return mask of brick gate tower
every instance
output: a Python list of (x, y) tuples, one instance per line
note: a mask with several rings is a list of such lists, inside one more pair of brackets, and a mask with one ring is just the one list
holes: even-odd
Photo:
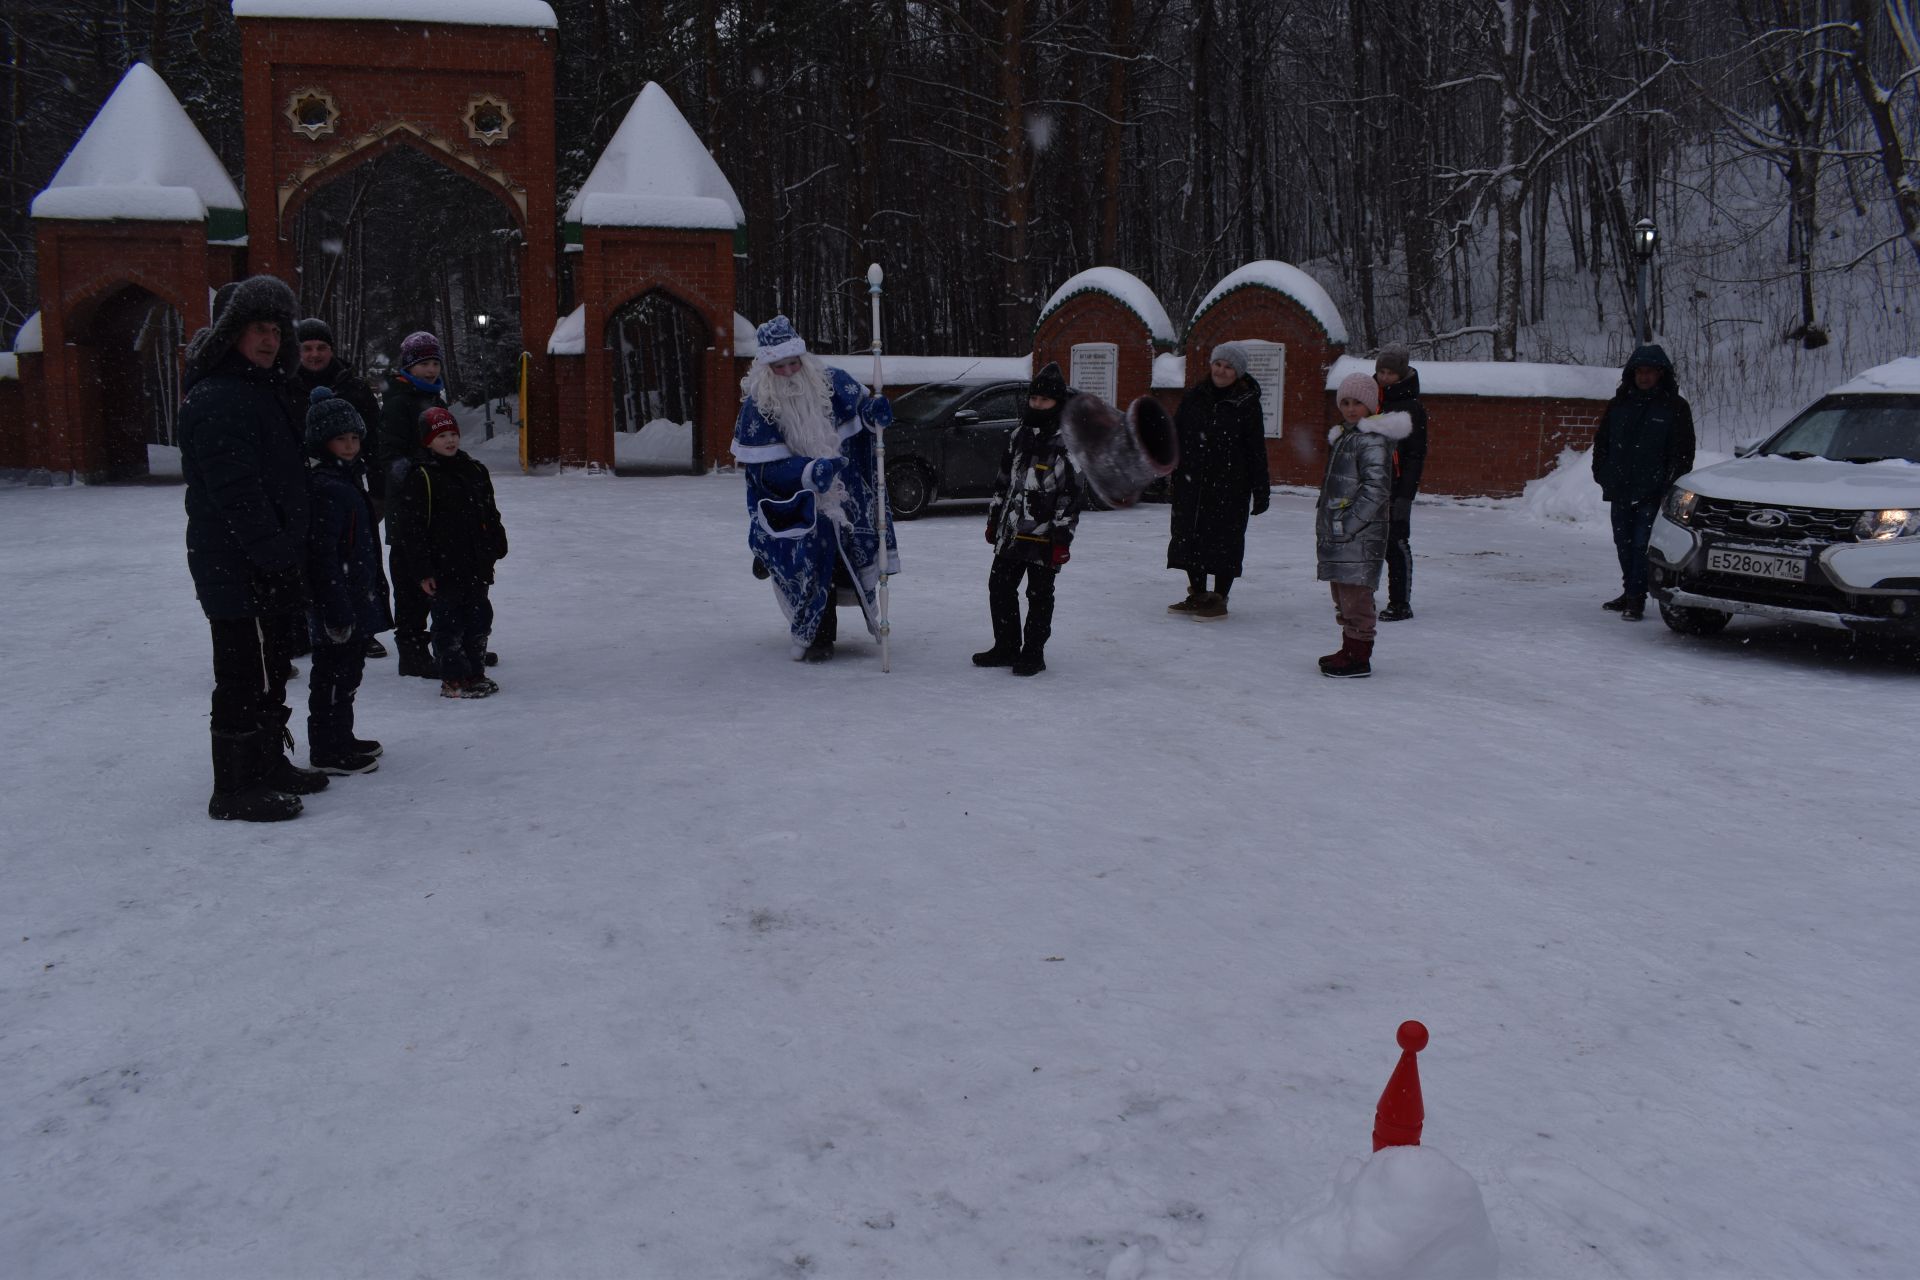
[(536, 461), (559, 457), (550, 372), (541, 336), (550, 332), (558, 315), (554, 69), (557, 21), (545, 0), (412, 0), (401, 6), (368, 0), (233, 0), (242, 50), (248, 269), (292, 279), (294, 263), (288, 234), (300, 209), (319, 189), (396, 146), (407, 146), (464, 177), (504, 207), (521, 233), (519, 272), (521, 332), (534, 361), (528, 456)]

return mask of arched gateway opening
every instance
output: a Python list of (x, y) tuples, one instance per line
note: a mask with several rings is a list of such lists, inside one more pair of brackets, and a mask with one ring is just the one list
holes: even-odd
[(512, 207), (481, 183), (410, 145), (397, 145), (359, 164), (317, 177), (284, 214), (303, 313), (325, 319), (333, 333), (335, 354), (377, 383), (407, 333), (426, 328), (441, 338), (446, 383), (452, 399), (475, 404), (509, 395), (516, 383), (518, 354), (523, 346), (519, 309), (522, 233)]
[(617, 308), (609, 318), (605, 338), (612, 373), (616, 471), (632, 474), (684, 473), (695, 471), (694, 440), (701, 418), (707, 322), (698, 310), (663, 290), (653, 290)]
[(175, 427), (181, 394), (181, 355), (185, 326), (179, 311), (170, 303), (136, 284), (127, 283), (106, 291), (68, 316), (66, 331), (74, 364), (75, 420), (83, 425), (89, 438), (83, 451), (91, 459), (87, 471), (101, 480), (120, 481), (150, 476), (178, 477)]

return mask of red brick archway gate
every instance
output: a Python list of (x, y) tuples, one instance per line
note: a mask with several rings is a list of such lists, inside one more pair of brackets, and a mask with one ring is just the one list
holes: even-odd
[(249, 271), (291, 278), (297, 268), (288, 235), (299, 208), (318, 188), (397, 145), (409, 146), (478, 184), (506, 206), (521, 231), (520, 306), (523, 342), (534, 358), (528, 457), (543, 461), (559, 454), (545, 341), (558, 315), (554, 101), (554, 29), (536, 26), (487, 26), (445, 21), (361, 20), (259, 15), (279, 6), (241, 3), (234, 6), (241, 36)]

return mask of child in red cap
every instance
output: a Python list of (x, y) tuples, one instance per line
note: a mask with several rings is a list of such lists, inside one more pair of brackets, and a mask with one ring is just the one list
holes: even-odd
[(431, 642), (445, 698), (481, 698), (498, 691), (498, 684), (484, 675), (485, 655), (494, 614), (489, 597), (496, 562), (507, 555), (508, 545), (487, 467), (461, 450), (459, 425), (448, 409), (436, 405), (422, 412), (419, 421), (422, 460), (408, 472), (390, 516), (400, 571), (429, 598)]

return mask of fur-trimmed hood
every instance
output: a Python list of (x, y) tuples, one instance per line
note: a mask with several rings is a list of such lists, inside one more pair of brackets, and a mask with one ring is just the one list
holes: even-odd
[[(1382, 436), (1396, 443), (1407, 439), (1413, 431), (1414, 423), (1410, 413), (1403, 411), (1394, 411), (1367, 417), (1352, 425), (1352, 429)], [(1330, 445), (1336, 442), (1347, 430), (1349, 424), (1341, 423), (1331, 427), (1327, 438)]]
[(190, 385), (207, 375), (229, 351), (246, 326), (257, 320), (273, 320), (281, 329), (281, 344), (274, 368), (284, 376), (292, 376), (299, 364), (299, 345), (295, 335), (298, 303), (292, 289), (283, 281), (273, 275), (258, 275), (222, 286), (214, 298), (213, 323), (195, 334), (186, 350), (186, 382)]

